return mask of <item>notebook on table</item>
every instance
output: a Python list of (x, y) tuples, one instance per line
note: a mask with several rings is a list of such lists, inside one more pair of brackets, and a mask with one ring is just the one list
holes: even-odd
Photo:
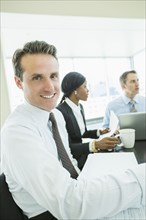
[(135, 140), (146, 140), (146, 112), (135, 112), (133, 113), (128, 113), (122, 114), (118, 116), (119, 119), (119, 123), (120, 129), (128, 128), (132, 128), (135, 129)]

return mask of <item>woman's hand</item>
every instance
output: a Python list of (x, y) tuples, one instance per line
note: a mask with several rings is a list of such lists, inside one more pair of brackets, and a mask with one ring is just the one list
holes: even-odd
[(112, 149), (119, 143), (119, 139), (115, 137), (106, 137), (98, 141), (97, 139), (95, 142), (95, 148), (98, 150), (105, 150)]
[(109, 128), (106, 128), (102, 130), (99, 130), (100, 134), (103, 135), (101, 134), (105, 134), (111, 131), (110, 130)]

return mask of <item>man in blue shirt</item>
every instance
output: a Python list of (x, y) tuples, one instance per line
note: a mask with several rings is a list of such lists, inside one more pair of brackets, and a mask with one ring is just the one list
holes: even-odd
[(127, 71), (123, 73), (120, 77), (120, 82), (123, 92), (123, 94), (114, 100), (109, 103), (106, 108), (105, 114), (103, 122), (103, 127), (107, 128), (109, 127), (110, 119), (110, 114), (112, 110), (116, 115), (117, 116), (120, 114), (132, 112), (136, 111), (139, 112), (145, 112), (146, 110), (146, 97), (144, 97), (140, 95), (138, 95), (139, 91), (139, 80), (137, 74), (138, 73), (134, 70), (130, 70), (132, 71)]

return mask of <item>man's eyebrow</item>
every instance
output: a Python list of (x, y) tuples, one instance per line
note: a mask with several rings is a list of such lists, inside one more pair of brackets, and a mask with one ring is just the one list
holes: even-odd
[[(32, 77), (37, 76), (42, 76), (44, 74), (42, 73), (34, 73), (30, 76)], [(59, 75), (59, 72), (55, 71), (57, 72), (52, 72), (51, 75), (55, 75), (53, 74)]]
[(34, 73), (30, 76), (43, 75), (40, 73)]
[(53, 72), (50, 74), (59, 74), (59, 72), (57, 71)]

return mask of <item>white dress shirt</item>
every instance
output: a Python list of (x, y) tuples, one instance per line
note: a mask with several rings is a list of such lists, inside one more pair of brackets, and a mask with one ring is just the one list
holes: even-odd
[[(10, 116), (7, 120), (2, 130), (2, 171), (5, 173), (7, 182), (10, 190), (15, 201), (29, 218), (48, 210), (58, 219), (66, 219), (71, 220), (84, 219), (97, 219), (102, 217), (114, 215), (122, 210), (132, 207), (140, 207), (144, 201), (145, 195), (145, 182), (144, 174), (145, 168), (144, 164), (138, 166), (121, 174), (115, 176), (113, 175), (104, 176), (90, 181), (84, 180), (77, 180), (70, 178), (69, 172), (63, 168), (58, 158), (56, 146), (50, 130), (47, 125), (49, 116), (49, 112), (37, 108), (27, 103), (18, 107)], [(63, 142), (68, 153), (76, 168), (75, 161), (73, 161), (69, 148), (68, 143), (67, 133), (65, 129), (65, 123), (62, 114), (56, 109), (52, 112), (54, 112)]]
[(78, 106), (74, 103), (68, 98), (66, 98), (65, 101), (70, 107), (71, 108), (76, 119), (78, 123), (78, 125), (80, 129), (81, 135), (83, 135), (85, 131), (85, 126), (81, 112), (81, 109), (79, 104)]

